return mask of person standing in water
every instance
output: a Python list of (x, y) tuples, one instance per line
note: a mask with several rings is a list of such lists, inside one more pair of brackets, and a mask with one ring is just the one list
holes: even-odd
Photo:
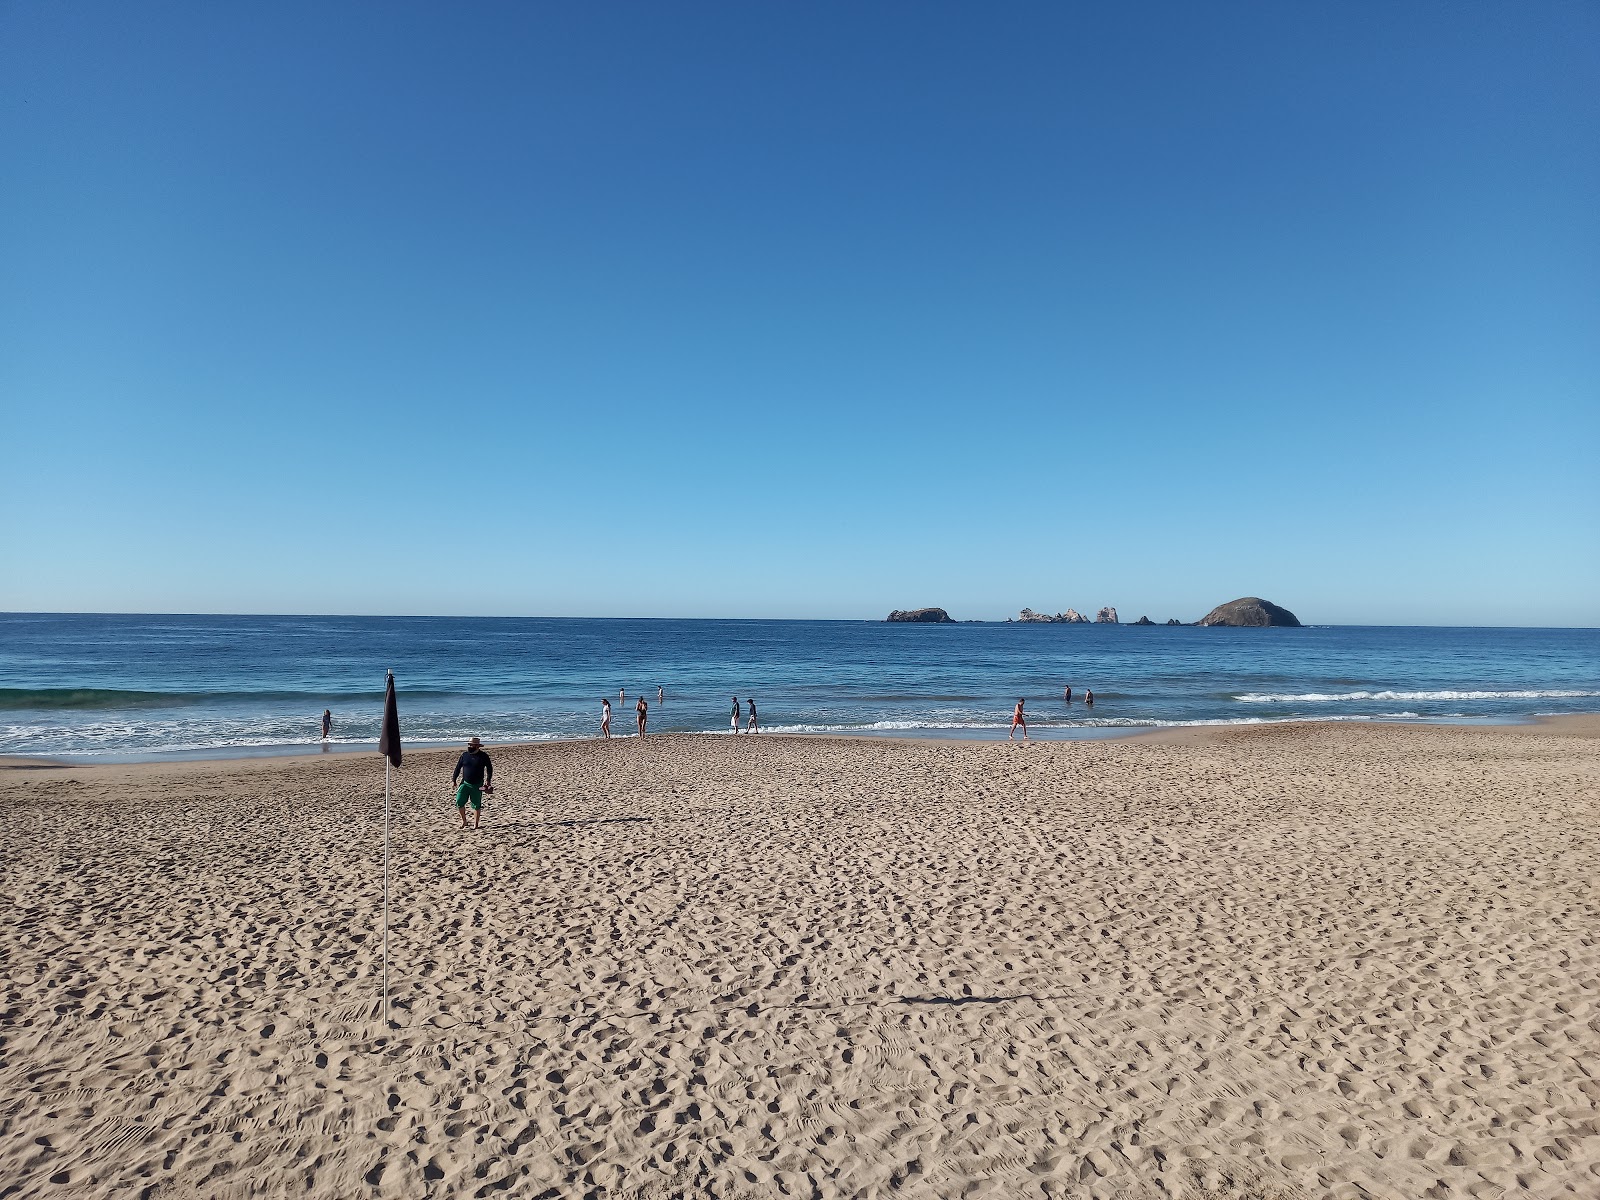
[(637, 699), (636, 708), (638, 734), (641, 738), (645, 735), (648, 715), (648, 706), (642, 695)]
[(610, 703), (608, 698), (602, 698), (602, 708), (601, 731), (603, 737), (608, 738), (611, 736), (610, 731), (610, 727), (612, 712)]
[(746, 733), (759, 733), (759, 727), (756, 706), (753, 698), (749, 698), (746, 702), (748, 713), (748, 723), (746, 729)]
[(1072, 701), (1072, 688), (1069, 684), (1064, 687), (1064, 702), (1070, 704)]
[(731, 726), (732, 730), (735, 734), (740, 733), (741, 709), (739, 700), (736, 695), (732, 699), (732, 707)]
[(625, 687), (619, 687), (619, 703), (625, 702)]
[(1014, 710), (1010, 732), (1008, 734), (1008, 740), (1013, 739), (1018, 726), (1022, 727), (1024, 734), (1024, 740), (1029, 740), (1024, 713), (1024, 699), (1019, 698)]
[(659, 685), (658, 686), (658, 705), (664, 703), (664, 687)]
[(330, 738), (331, 733), (332, 717), (330, 709), (325, 709), (322, 718), (322, 741), (327, 742)]
[(1094, 695), (1091, 689), (1086, 689), (1084, 700), (1086, 707), (1093, 707), (1094, 703)]

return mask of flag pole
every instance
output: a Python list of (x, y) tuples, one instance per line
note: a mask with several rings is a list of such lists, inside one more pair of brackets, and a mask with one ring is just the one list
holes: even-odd
[[(389, 1011), (389, 886), (390, 864), (390, 780), (392, 764), (387, 756), (385, 762), (384, 854), (383, 877), (383, 1016), (385, 1029), (390, 1028)], [(387, 676), (392, 680), (392, 670)]]
[(385, 1028), (389, 1027), (389, 842), (390, 816), (390, 781), (391, 765), (386, 759), (385, 768), (384, 852), (383, 909), (383, 1009)]
[(402, 756), (400, 731), (393, 672), (389, 669), (386, 673), (384, 713), (378, 747), (385, 760), (384, 830), (383, 839), (383, 1017), (385, 1028), (390, 1028), (389, 954), (391, 805), (391, 768), (401, 765)]

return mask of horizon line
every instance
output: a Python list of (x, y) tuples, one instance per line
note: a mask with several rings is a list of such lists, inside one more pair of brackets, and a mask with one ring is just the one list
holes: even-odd
[[(156, 610), (0, 610), (0, 616), (163, 617), (209, 617), (394, 620), (469, 620), (502, 621), (531, 620), (574, 621), (597, 620), (626, 621), (784, 622), (807, 623), (940, 625), (949, 624), (1065, 624), (1104, 625), (1133, 628), (1203, 628), (1192, 620), (1173, 627), (1159, 620), (1146, 627), (1134, 621), (1100, 622), (1022, 622), (1012, 617), (994, 618), (954, 618), (949, 622), (891, 622), (884, 618), (852, 617), (737, 617), (612, 615), (602, 616), (562, 614), (474, 614), (445, 613), (273, 612), (230, 611), (186, 612)], [(1535, 629), (1582, 631), (1600, 631), (1600, 625), (1409, 624), (1369, 624), (1354, 622), (1302, 621), (1300, 628)]]

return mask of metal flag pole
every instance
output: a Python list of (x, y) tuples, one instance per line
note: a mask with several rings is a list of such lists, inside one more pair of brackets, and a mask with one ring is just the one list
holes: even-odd
[[(383, 1016), (385, 1028), (390, 1028), (389, 1009), (389, 888), (390, 866), (390, 780), (392, 763), (387, 756), (385, 762), (384, 852), (383, 877)], [(388, 671), (387, 677), (392, 679), (392, 671)]]
[(389, 771), (395, 770), (384, 757), (384, 1027), (389, 1027)]
[(393, 672), (386, 672), (384, 712), (378, 748), (386, 759), (385, 772), (383, 870), (383, 1017), (385, 1028), (390, 1028), (389, 959), (390, 888), (391, 812), (391, 769), (400, 766), (402, 758), (401, 741)]

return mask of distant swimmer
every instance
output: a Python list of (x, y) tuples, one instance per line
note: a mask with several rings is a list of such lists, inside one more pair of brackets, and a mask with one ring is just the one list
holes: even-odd
[(748, 712), (748, 722), (746, 730), (747, 733), (759, 733), (759, 727), (756, 706), (752, 697), (746, 701)]
[(325, 709), (322, 718), (322, 740), (325, 742), (330, 739), (332, 722), (331, 709)]
[(639, 737), (643, 737), (646, 731), (648, 712), (648, 705), (641, 695), (636, 702), (637, 725)]
[(608, 699), (602, 698), (602, 708), (601, 731), (603, 737), (609, 738), (612, 713), (611, 705)]
[(1084, 697), (1084, 704), (1088, 707), (1092, 707), (1094, 704), (1094, 695), (1091, 689), (1086, 689)]
[(1070, 704), (1072, 701), (1072, 687), (1068, 684), (1064, 689), (1064, 701)]
[(664, 703), (664, 687), (658, 685), (658, 704)]
[(619, 687), (619, 703), (625, 702), (625, 687)]
[(1008, 734), (1008, 740), (1013, 739), (1016, 729), (1020, 726), (1023, 730), (1025, 740), (1029, 740), (1024, 711), (1024, 699), (1019, 698), (1014, 710), (1010, 732)]
[(732, 699), (732, 706), (731, 725), (732, 731), (736, 734), (740, 732), (741, 714), (741, 708), (739, 700), (736, 695)]

